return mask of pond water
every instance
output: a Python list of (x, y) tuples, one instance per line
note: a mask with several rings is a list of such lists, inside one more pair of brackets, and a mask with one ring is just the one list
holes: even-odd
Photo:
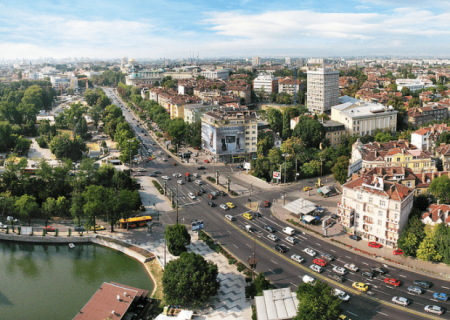
[(55, 245), (39, 245), (0, 241), (0, 319), (4, 320), (61, 319), (72, 319), (83, 307), (97, 290), (103, 282), (116, 282), (122, 284), (152, 291), (153, 283), (144, 266), (136, 260), (120, 252), (94, 244), (76, 244), (75, 249), (70, 249), (67, 244)]

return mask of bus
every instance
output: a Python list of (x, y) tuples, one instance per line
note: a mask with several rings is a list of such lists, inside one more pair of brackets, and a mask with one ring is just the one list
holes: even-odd
[(152, 217), (150, 216), (139, 216), (141, 217), (136, 217), (125, 219), (119, 219), (120, 227), (126, 229), (128, 224), (128, 228), (133, 228), (138, 227), (147, 226), (147, 223), (152, 221)]

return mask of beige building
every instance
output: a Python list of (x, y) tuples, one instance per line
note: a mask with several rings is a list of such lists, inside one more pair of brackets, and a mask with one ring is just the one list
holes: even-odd
[(408, 221), (408, 216), (412, 209), (413, 205), (414, 190), (398, 183), (387, 181), (383, 176), (375, 174), (363, 174), (363, 175), (342, 185), (342, 200), (338, 204), (338, 209), (336, 213), (341, 218), (340, 222), (347, 232), (361, 236), (364, 240), (377, 242), (390, 247), (396, 247), (401, 232), (405, 227)]
[(329, 112), (332, 106), (339, 104), (339, 71), (328, 68), (319, 68), (315, 71), (307, 71), (307, 107), (310, 112), (317, 113), (322, 113)]
[(215, 157), (219, 157), (221, 161), (230, 163), (239, 161), (244, 158), (246, 154), (256, 154), (257, 148), (258, 122), (255, 111), (243, 110), (227, 110), (224, 108), (207, 112), (202, 116), (202, 146), (205, 151)]
[(397, 128), (397, 118), (398, 112), (391, 107), (386, 107), (382, 105), (351, 99), (351, 101), (333, 106), (331, 109), (331, 120), (337, 121), (345, 125), (348, 134), (353, 136), (357, 134), (361, 136), (373, 134), (375, 130), (388, 130), (394, 133)]
[(323, 125), (325, 129), (325, 139), (329, 139), (330, 143), (333, 148), (337, 148), (339, 146), (341, 139), (341, 137), (345, 135), (346, 133), (345, 127), (342, 123), (331, 120), (323, 122)]
[(190, 104), (185, 106), (184, 109), (184, 121), (187, 123), (194, 123), (198, 121), (201, 121), (201, 119), (204, 113), (211, 111), (215, 108), (219, 107), (216, 105), (201, 103), (198, 104)]

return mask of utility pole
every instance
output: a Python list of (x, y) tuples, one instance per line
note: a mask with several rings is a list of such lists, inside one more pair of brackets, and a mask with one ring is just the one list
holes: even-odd
[(295, 178), (296, 183), (297, 181), (297, 160), (298, 160), (296, 157), (295, 162), (295, 171), (296, 173)]
[(177, 186), (176, 201), (176, 224), (178, 224), (178, 217), (179, 213), (178, 206), (178, 184), (177, 182)]
[[(286, 160), (289, 155), (289, 154), (284, 153), (283, 155), (285, 158), (285, 167), (284, 184), (284, 190), (283, 205), (285, 205), (286, 193)], [(281, 171), (281, 165), (280, 167), (280, 173)]]

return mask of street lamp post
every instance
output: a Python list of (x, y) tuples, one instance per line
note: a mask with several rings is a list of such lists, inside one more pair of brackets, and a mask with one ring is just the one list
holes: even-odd
[[(289, 155), (289, 154), (284, 153), (283, 155), (285, 158), (285, 168), (284, 183), (284, 190), (283, 205), (285, 205), (286, 193), (286, 160)], [(280, 170), (281, 172), (281, 169)]]
[(129, 162), (130, 170), (130, 174), (131, 176), (132, 166), (131, 157), (132, 153), (131, 146), (132, 140), (130, 139), (129, 141), (128, 139), (130, 151), (130, 164)]

